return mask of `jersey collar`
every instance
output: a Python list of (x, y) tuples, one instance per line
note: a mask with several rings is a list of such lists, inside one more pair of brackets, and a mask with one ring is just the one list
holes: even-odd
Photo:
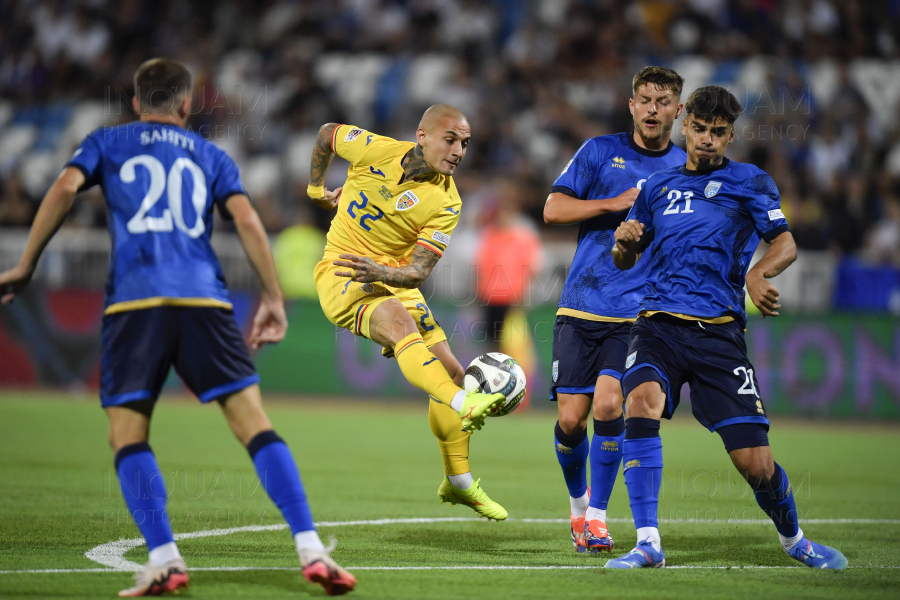
[(628, 143), (631, 149), (642, 155), (650, 157), (661, 157), (667, 155), (673, 147), (674, 145), (670, 138), (668, 145), (664, 149), (655, 151), (644, 148), (638, 145), (634, 140), (634, 130), (631, 132), (626, 135)]
[(714, 168), (705, 170), (687, 170), (685, 165), (680, 168), (682, 174), (687, 176), (698, 177), (710, 174), (716, 171), (726, 168), (731, 161), (726, 157), (724, 157), (722, 163), (718, 166)]

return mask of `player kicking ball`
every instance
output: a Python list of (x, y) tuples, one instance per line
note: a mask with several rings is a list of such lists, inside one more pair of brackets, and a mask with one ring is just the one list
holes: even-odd
[(138, 122), (96, 130), (85, 138), (43, 200), (32, 227), (29, 241), (18, 266), (0, 275), (2, 302), (9, 302), (29, 283), (42, 250), (65, 219), (77, 192), (100, 184), (104, 190), (113, 243), (102, 326), (101, 402), (109, 418), (109, 438), (124, 499), (148, 546), (149, 560), (131, 588), (121, 591), (118, 596), (156, 595), (188, 587), (188, 571), (173, 536), (166, 507), (167, 490), (148, 438), (151, 413), (171, 365), (203, 404), (217, 400), (234, 435), (247, 448), (263, 486), (290, 526), (306, 580), (321, 584), (329, 595), (353, 590), (357, 580), (334, 561), (317, 534), (294, 458), (284, 441), (274, 431), (262, 405), (256, 370), (235, 320), (221, 269), (210, 243), (214, 207), (234, 222), (250, 261), (261, 279), (262, 294), (249, 341), (254, 348), (282, 340), (287, 328), (283, 300), (265, 230), (244, 189), (237, 166), (222, 150), (184, 127), (191, 111), (192, 75), (181, 62), (160, 58), (144, 62), (135, 73), (133, 108), (140, 117)]
[[(468, 459), (469, 437), (506, 400), (503, 394), (466, 393), (461, 387), (465, 372), (451, 351), (445, 335), (418, 289), (445, 251), (459, 218), (461, 203), (452, 175), (465, 155), (471, 135), (469, 123), (461, 112), (448, 105), (434, 105), (424, 113), (416, 133), (416, 142), (400, 142), (351, 125), (323, 124), (312, 154), (308, 195), (319, 207), (338, 210), (329, 228), (324, 256), (315, 269), (315, 282), (321, 306), (331, 322), (382, 345), (385, 357), (395, 356), (405, 379), (429, 395), (429, 424), (438, 441), (446, 475), (437, 492), (442, 502), (465, 504), (487, 519), (505, 520), (508, 511), (489, 498), (472, 476)], [(331, 192), (323, 188), (325, 173), (335, 153), (350, 162), (345, 185)]]
[[(648, 65), (633, 77), (633, 98), (628, 99), (634, 122), (634, 131), (591, 138), (584, 143), (556, 181), (544, 209), (545, 222), (557, 224), (580, 223), (578, 245), (561, 296), (554, 331), (551, 398), (559, 403), (554, 438), (556, 453), (569, 492), (572, 542), (577, 552), (611, 551), (614, 543), (606, 527), (607, 507), (620, 466), (625, 427), (620, 379), (624, 370), (632, 322), (636, 320), (645, 284), (642, 268), (622, 272), (614, 265), (611, 254), (613, 234), (627, 214), (646, 179), (656, 171), (685, 163), (685, 153), (670, 141), (673, 124), (683, 110), (680, 98), (684, 81), (674, 70)], [(593, 437), (588, 441), (587, 420), (593, 416)], [(590, 461), (591, 487), (587, 486), (586, 463)]]
[[(734, 465), (752, 487), (759, 506), (773, 520), (785, 553), (808, 567), (844, 570), (848, 562), (839, 550), (809, 541), (800, 528), (792, 487), (784, 470), (774, 460), (767, 436), (769, 425), (745, 344), (744, 286), (763, 316), (778, 317), (778, 292), (767, 280), (785, 270), (796, 258), (796, 247), (780, 206), (780, 197), (773, 179), (757, 167), (728, 160), (724, 152), (734, 138), (734, 124), (743, 109), (736, 98), (723, 87), (709, 86), (696, 89), (687, 100), (681, 133), (686, 136), (687, 164), (659, 172), (647, 180), (627, 219), (615, 232), (614, 260), (619, 269), (632, 269), (642, 252), (650, 255), (644, 268), (647, 280), (640, 316), (633, 326), (623, 383), (626, 400), (626, 424), (623, 457), (626, 483), (637, 534), (637, 546), (625, 556), (607, 562), (606, 568), (664, 567), (665, 563), (657, 521), (658, 497), (663, 465), (659, 418), (672, 418), (683, 382), (690, 385), (693, 416), (704, 426), (720, 435)], [(760, 238), (770, 244), (762, 259), (747, 272)]]

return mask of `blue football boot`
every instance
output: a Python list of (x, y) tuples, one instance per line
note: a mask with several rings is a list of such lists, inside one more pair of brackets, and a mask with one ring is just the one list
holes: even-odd
[(804, 536), (788, 553), (789, 556), (809, 567), (823, 569), (833, 569), (842, 570), (846, 568), (848, 564), (846, 557), (838, 550), (827, 546), (811, 542)]
[(631, 552), (619, 558), (610, 560), (605, 564), (605, 568), (629, 569), (632, 568), (658, 568), (665, 567), (665, 556), (663, 552), (655, 550), (649, 541), (641, 541), (637, 545)]

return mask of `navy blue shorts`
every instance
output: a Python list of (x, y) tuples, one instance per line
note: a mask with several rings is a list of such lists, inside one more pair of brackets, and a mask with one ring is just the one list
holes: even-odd
[(102, 320), (101, 400), (104, 407), (157, 398), (172, 365), (187, 386), (204, 403), (238, 391), (260, 381), (242, 335), (231, 311), (222, 308), (163, 306), (106, 315)]
[[(758, 383), (747, 354), (743, 331), (739, 323), (710, 324), (687, 320), (664, 314), (657, 314), (650, 317), (640, 317), (633, 326), (626, 364), (627, 369), (622, 380), (623, 393), (626, 398), (640, 384), (651, 381), (659, 382), (667, 397), (663, 417), (670, 418), (679, 404), (681, 388), (684, 382), (690, 385), (692, 411), (696, 419), (711, 431), (719, 431), (724, 440), (727, 434), (720, 429), (735, 425), (755, 424), (760, 426), (751, 429), (768, 431), (769, 423), (758, 390)], [(756, 445), (769, 445), (763, 432), (761, 437), (767, 441)]]
[(552, 401), (557, 401), (557, 393), (572, 394), (594, 394), (597, 378), (601, 375), (607, 375), (621, 379), (628, 347), (631, 326), (631, 322), (611, 322), (591, 321), (569, 316), (557, 316), (554, 332), (552, 359), (552, 380), (550, 394)]

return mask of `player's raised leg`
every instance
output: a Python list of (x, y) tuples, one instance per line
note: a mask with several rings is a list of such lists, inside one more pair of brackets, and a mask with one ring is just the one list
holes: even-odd
[(563, 393), (557, 388), (556, 395), (558, 406), (558, 420), (554, 429), (554, 442), (557, 458), (563, 473), (570, 499), (570, 513), (572, 542), (577, 552), (583, 552), (587, 550), (584, 537), (584, 519), (590, 498), (587, 482), (587, 462), (590, 446), (587, 436), (586, 423), (590, 413), (591, 397), (583, 393)]
[(279, 509), (291, 529), (305, 578), (309, 581), (322, 585), (328, 595), (338, 595), (354, 589), (356, 580), (354, 576), (339, 566), (329, 555), (333, 548), (326, 548), (318, 536), (295, 460), (284, 440), (273, 429), (271, 423), (263, 409), (259, 386), (254, 384), (220, 399), (225, 417), (234, 434), (246, 448), (255, 466), (261, 482), (267, 493)]
[(584, 524), (585, 545), (589, 551), (596, 552), (602, 550), (611, 551), (614, 545), (606, 525), (608, 504), (617, 476), (621, 461), (625, 429), (624, 415), (622, 411), (623, 401), (620, 380), (614, 376), (603, 374), (597, 380), (593, 402), (594, 435), (591, 441), (590, 451), (591, 493)]
[(474, 392), (468, 394), (454, 382), (446, 368), (426, 346), (417, 325), (404, 305), (397, 298), (389, 298), (374, 307), (369, 315), (363, 314), (359, 328), (362, 334), (383, 346), (392, 350), (405, 377), (411, 384), (423, 390), (440, 403), (450, 406), (459, 415), (463, 429), (469, 432), (482, 428), (486, 417), (505, 401), (503, 394), (490, 395)]
[(147, 400), (129, 404), (106, 407), (109, 423), (109, 441), (115, 453), (115, 465), (123, 495), (129, 510), (147, 544), (149, 552), (149, 561), (142, 571), (136, 574), (136, 581), (134, 587), (118, 592), (122, 597), (153, 595), (188, 587), (188, 576), (185, 563), (174, 540), (166, 508), (167, 494), (165, 483), (151, 448), (147, 442), (152, 401)]
[[(474, 481), (468, 459), (470, 434), (460, 428), (459, 414), (447, 405), (432, 400), (429, 405), (429, 423), (433, 434), (437, 437), (444, 466), (445, 476), (438, 490), (438, 495), (442, 503), (449, 502), (453, 505), (459, 503), (470, 507), (480, 515), (489, 519), (504, 520), (508, 515), (507, 511), (500, 505), (489, 498), (480, 485), (480, 479)], [(464, 375), (464, 369), (452, 353), (447, 341), (441, 341), (431, 347), (431, 351), (445, 367), (456, 385), (461, 386)]]
[[(758, 504), (774, 523), (784, 550), (791, 557), (809, 567), (840, 570), (847, 568), (847, 559), (838, 549), (812, 542), (806, 538), (799, 524), (793, 491), (787, 475), (781, 466), (775, 463), (764, 426), (749, 423), (726, 427), (718, 430), (724, 441), (734, 465), (751, 486)], [(759, 443), (763, 445), (730, 449), (731, 446), (740, 446), (747, 443)]]
[(665, 567), (665, 557), (662, 551), (657, 518), (659, 493), (662, 471), (662, 446), (659, 434), (660, 419), (665, 405), (666, 395), (659, 382), (652, 378), (656, 376), (656, 371), (645, 367), (637, 371), (632, 377), (631, 385), (638, 384), (628, 394), (626, 401), (626, 413), (624, 447), (623, 451), (624, 473), (633, 517), (637, 531), (637, 545), (631, 552), (622, 557), (607, 562), (605, 568)]

